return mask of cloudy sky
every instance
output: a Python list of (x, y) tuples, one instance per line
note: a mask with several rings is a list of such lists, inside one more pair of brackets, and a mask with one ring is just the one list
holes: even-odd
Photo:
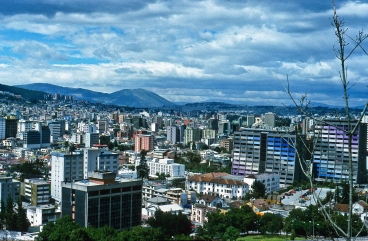
[[(178, 102), (221, 101), (254, 104), (289, 104), (290, 100), (277, 79), (285, 83), (288, 74), (291, 90), (297, 98), (306, 93), (312, 102), (334, 105), (342, 105), (342, 91), (339, 76), (339, 63), (333, 51), (336, 40), (331, 24), (333, 10), (330, 0), (285, 1), (263, 0), (138, 0), (132, 1), (110, 0), (97, 1), (85, 0), (0, 0), (0, 83), (9, 85), (39, 83), (48, 83), (109, 93), (122, 89), (143, 88), (154, 92), (171, 101)], [(353, 105), (363, 105), (368, 99), (368, 57), (358, 48), (358, 51), (348, 59), (348, 78), (353, 85), (350, 91), (350, 99)], [(336, 1), (337, 12), (345, 20), (349, 35), (353, 37), (362, 29), (368, 30), (368, 4), (363, 1)]]

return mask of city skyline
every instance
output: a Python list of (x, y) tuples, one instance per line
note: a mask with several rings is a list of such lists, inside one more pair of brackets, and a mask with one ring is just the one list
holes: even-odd
[[(297, 97), (307, 93), (311, 101), (336, 106), (343, 106), (341, 83), (339, 79), (339, 62), (335, 57), (333, 47), (336, 42), (331, 24), (333, 12), (331, 1), (285, 1), (281, 3), (267, 0), (263, 1), (152, 1), (123, 2), (119, 1), (68, 1), (58, 2), (46, 0), (18, 1), (3, 3), (0, 12), (0, 76), (2, 84), (13, 85), (37, 83), (50, 83), (66, 87), (81, 88), (110, 93), (122, 89), (143, 88), (154, 92), (172, 102), (189, 102), (216, 101), (270, 105), (292, 104), (277, 79), (285, 82), (288, 74), (292, 93)], [(360, 50), (348, 60), (348, 78), (353, 85), (350, 94), (351, 106), (363, 106), (367, 100), (367, 68), (363, 65), (368, 57)], [(337, 12), (345, 20), (348, 33), (353, 37), (362, 29), (367, 29), (367, 3), (346, 1), (336, 1)]]

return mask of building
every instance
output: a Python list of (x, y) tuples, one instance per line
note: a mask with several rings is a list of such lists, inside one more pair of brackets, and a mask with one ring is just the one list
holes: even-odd
[(27, 217), (32, 227), (44, 225), (49, 222), (54, 222), (61, 217), (61, 212), (57, 210), (55, 206), (50, 204), (47, 205), (45, 205), (31, 206), (27, 207)]
[(10, 196), (14, 202), (19, 198), (20, 198), (20, 182), (10, 177), (2, 176), (0, 176), (0, 200), (4, 200), (5, 204), (7, 199)]
[(191, 143), (193, 143), (197, 141), (200, 141), (201, 137), (201, 131), (200, 129), (196, 129), (192, 128), (189, 127), (184, 130), (184, 143), (187, 144), (190, 142)]
[(278, 191), (280, 186), (280, 179), (278, 174), (272, 173), (266, 174), (268, 173), (264, 173), (264, 174), (255, 174), (248, 175), (244, 177), (244, 182), (248, 184), (250, 188), (250, 190), (252, 190), (252, 186), (255, 180), (259, 181), (264, 184), (266, 189), (266, 193), (269, 193)]
[(33, 178), (29, 179), (25, 179), (21, 186), (21, 195), (24, 196), (25, 201), (31, 203), (32, 206), (35, 206), (49, 203), (50, 201), (50, 184), (43, 179), (41, 178)]
[(0, 117), (0, 140), (2, 140), (6, 139), (6, 119), (2, 117)]
[(18, 120), (16, 116), (7, 116), (6, 119), (6, 125), (5, 134), (5, 138), (14, 137), (16, 137), (17, 133), (17, 130)]
[(99, 144), (100, 139), (99, 138), (99, 133), (91, 133), (87, 132), (89, 133), (85, 133), (84, 138), (85, 147), (88, 148), (93, 147), (93, 145), (98, 144)]
[[(246, 128), (242, 131), (234, 133), (234, 144), (232, 170), (232, 174), (243, 176), (251, 174), (272, 173), (278, 174), (280, 177), (280, 186), (285, 187), (293, 184), (294, 181), (299, 182), (305, 177), (300, 166), (299, 158), (302, 157), (304, 161), (306, 154), (302, 144), (305, 140), (305, 136), (286, 132), (257, 129)], [(298, 156), (295, 149), (299, 148), (299, 154)]]
[(233, 138), (226, 138), (228, 139), (224, 139), (220, 141), (220, 147), (221, 147), (225, 148), (227, 152), (231, 152), (233, 149), (234, 142)]
[(276, 119), (276, 115), (273, 113), (269, 112), (265, 114), (264, 117), (264, 124), (268, 126), (269, 127), (274, 128), (275, 126)]
[(154, 147), (154, 137), (153, 135), (143, 134), (137, 134), (135, 137), (135, 152), (140, 152), (141, 150), (152, 151)]
[(72, 180), (75, 181), (83, 180), (88, 178), (88, 173), (92, 171), (99, 170), (108, 170), (117, 173), (119, 164), (118, 162), (119, 154), (110, 152), (106, 150), (103, 150), (91, 148), (86, 148), (81, 151), (77, 151), (73, 153), (61, 153), (55, 152), (51, 154), (51, 196), (55, 199), (59, 201), (61, 200), (61, 182), (64, 182)]
[(95, 171), (88, 174), (90, 180), (84, 180), (73, 183), (62, 183), (62, 215), (70, 215), (74, 221), (84, 227), (92, 226), (98, 228), (107, 225), (117, 230), (128, 229), (141, 224), (142, 204), (142, 180), (136, 179), (125, 179), (115, 180), (117, 174), (112, 172)]
[(167, 129), (167, 139), (170, 143), (174, 144), (180, 142), (180, 131), (178, 127), (176, 126), (168, 126)]
[(170, 177), (184, 177), (185, 167), (185, 165), (176, 163), (175, 164), (173, 159), (163, 158), (165, 159), (159, 159), (155, 158), (151, 161), (147, 161), (147, 164), (150, 170), (149, 175), (152, 176), (156, 176), (156, 173), (170, 175)]
[(83, 166), (84, 162), (83, 153), (78, 152), (72, 153), (60, 153), (54, 152), (52, 154), (51, 165), (51, 197), (60, 202), (62, 197), (61, 188), (61, 182), (67, 182), (71, 180), (84, 180), (84, 170)]
[(205, 194), (213, 194), (217, 195), (222, 198), (231, 199), (240, 199), (244, 197), (249, 191), (249, 186), (238, 177), (231, 175), (227, 173), (216, 173), (212, 172), (214, 173), (198, 174), (192, 175), (187, 177), (186, 183), (186, 190), (193, 190), (202, 195)]
[[(348, 137), (344, 131), (349, 129), (347, 121), (335, 120), (327, 120), (324, 122), (315, 123), (315, 135), (317, 139), (313, 155), (313, 177), (318, 181), (331, 180), (335, 182), (340, 182), (344, 180), (348, 180), (349, 150), (348, 141)], [(366, 176), (367, 172), (366, 164), (368, 156), (367, 147), (367, 123), (361, 123), (352, 137), (351, 149), (352, 151), (353, 178), (353, 182), (357, 184), (366, 183), (367, 179)], [(350, 128), (354, 128), (357, 122), (352, 120)]]

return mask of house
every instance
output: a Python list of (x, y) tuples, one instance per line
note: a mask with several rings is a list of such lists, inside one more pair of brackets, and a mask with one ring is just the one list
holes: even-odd
[(338, 212), (341, 214), (348, 214), (349, 210), (349, 205), (347, 204), (335, 204), (333, 208), (333, 211)]
[(216, 210), (216, 208), (209, 207), (205, 205), (198, 203), (194, 205), (192, 205), (192, 210), (190, 220), (195, 223), (203, 224), (206, 220), (207, 222), (207, 218), (206, 216), (208, 212), (211, 212)]
[(264, 211), (269, 210), (269, 204), (262, 199), (254, 199), (247, 203), (247, 205), (251, 207), (255, 213), (259, 212), (263, 212)]
[(198, 203), (205, 206), (210, 207), (220, 208), (226, 205), (226, 204), (222, 199), (215, 195), (204, 194), (199, 198)]

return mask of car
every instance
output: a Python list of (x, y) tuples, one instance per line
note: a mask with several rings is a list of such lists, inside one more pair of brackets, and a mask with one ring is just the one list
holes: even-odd
[(299, 200), (299, 203), (303, 203), (307, 202), (303, 199)]

